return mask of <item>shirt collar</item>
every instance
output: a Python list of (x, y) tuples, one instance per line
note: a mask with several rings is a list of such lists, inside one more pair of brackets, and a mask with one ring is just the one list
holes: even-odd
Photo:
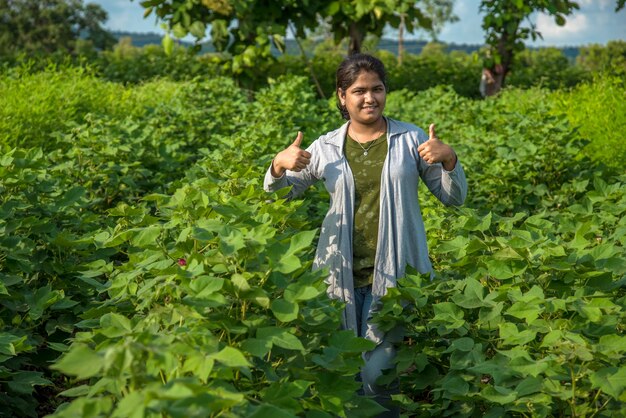
[[(330, 144), (342, 148), (344, 143), (344, 140), (346, 136), (349, 124), (349, 120), (336, 130), (328, 134), (328, 135), (324, 141), (325, 143)], [(385, 117), (387, 122), (387, 126), (388, 138), (407, 132), (406, 125), (399, 122), (391, 118)]]

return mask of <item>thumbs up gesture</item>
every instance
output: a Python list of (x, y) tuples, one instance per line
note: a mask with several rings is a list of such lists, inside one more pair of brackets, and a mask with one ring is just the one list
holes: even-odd
[(281, 177), (287, 169), (288, 170), (298, 172), (304, 169), (310, 162), (311, 154), (305, 150), (301, 149), (301, 145), (303, 138), (302, 132), (298, 132), (297, 136), (291, 145), (276, 155), (272, 164), (271, 170), (274, 177)]
[(442, 163), (444, 168), (449, 171), (453, 170), (456, 164), (457, 157), (453, 149), (449, 145), (445, 144), (439, 140), (435, 133), (435, 125), (431, 124), (429, 127), (429, 139), (418, 147), (418, 152), (421, 158), (426, 162), (430, 164), (438, 163)]

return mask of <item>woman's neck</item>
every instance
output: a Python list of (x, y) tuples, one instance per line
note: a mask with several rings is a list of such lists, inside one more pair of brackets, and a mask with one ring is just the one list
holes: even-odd
[(381, 117), (378, 121), (370, 125), (368, 124), (356, 123), (351, 121), (349, 126), (349, 130), (352, 135), (353, 139), (357, 140), (357, 142), (367, 142), (373, 140), (381, 135), (386, 132), (386, 120)]

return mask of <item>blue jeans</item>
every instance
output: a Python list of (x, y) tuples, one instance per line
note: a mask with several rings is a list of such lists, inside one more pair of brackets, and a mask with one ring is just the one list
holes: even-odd
[[(382, 343), (372, 350), (364, 353), (363, 356), (365, 363), (361, 371), (360, 376), (363, 387), (363, 394), (367, 396), (373, 396), (376, 401), (389, 411), (378, 415), (380, 417), (399, 417), (400, 412), (399, 407), (390, 405), (391, 395), (398, 393), (398, 386), (397, 382), (388, 388), (376, 384), (376, 379), (382, 375), (383, 370), (393, 368), (396, 351), (395, 342), (402, 339), (402, 334), (400, 330), (392, 330), (385, 337)], [(355, 305), (356, 311), (358, 336), (363, 337), (367, 329), (367, 325), (369, 310), (372, 303), (372, 285), (355, 289)]]

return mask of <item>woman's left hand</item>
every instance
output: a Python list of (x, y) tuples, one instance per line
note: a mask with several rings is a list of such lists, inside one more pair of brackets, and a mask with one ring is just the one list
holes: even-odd
[(435, 125), (431, 124), (429, 127), (429, 139), (418, 147), (418, 152), (421, 158), (429, 164), (442, 163), (443, 167), (448, 171), (453, 170), (456, 164), (457, 156), (452, 148), (438, 139), (435, 133)]

